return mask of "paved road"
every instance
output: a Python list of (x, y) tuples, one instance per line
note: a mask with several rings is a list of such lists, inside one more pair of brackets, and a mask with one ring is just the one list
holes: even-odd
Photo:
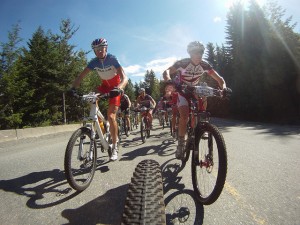
[[(286, 127), (245, 123), (215, 119), (214, 121), (222, 132), (226, 141), (228, 154), (228, 173), (225, 187), (220, 197), (213, 205), (203, 206), (194, 202), (189, 164), (179, 173), (180, 162), (174, 159), (175, 144), (167, 131), (155, 126), (151, 137), (146, 143), (142, 145), (139, 134), (135, 132), (122, 142), (122, 149), (119, 161), (115, 162), (108, 162), (108, 156), (100, 154), (99, 163), (93, 182), (87, 190), (79, 194), (72, 190), (66, 182), (63, 169), (63, 162), (65, 147), (71, 133), (66, 133), (46, 136), (24, 140), (0, 143), (0, 225), (27, 224), (119, 224), (127, 191), (128, 184), (136, 165), (143, 159), (156, 159), (161, 165), (163, 174), (166, 209), (168, 224), (203, 224), (207, 225), (258, 224), (300, 224), (300, 178), (299, 174), (300, 156), (299, 152), (300, 136), (300, 127)], [(180, 223), (176, 215), (180, 207), (187, 207), (191, 215), (184, 223)]]

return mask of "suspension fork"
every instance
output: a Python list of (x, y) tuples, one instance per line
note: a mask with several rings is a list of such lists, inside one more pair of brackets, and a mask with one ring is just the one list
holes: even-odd
[(81, 160), (83, 158), (82, 154), (83, 150), (84, 140), (86, 137), (85, 136), (81, 136), (80, 139), (79, 145), (79, 149), (77, 157), (78, 160)]
[(187, 130), (188, 134), (188, 140), (189, 148), (194, 151), (195, 149), (195, 124), (195, 118), (194, 114), (195, 112), (195, 108), (192, 99), (190, 99), (189, 102), (189, 113), (188, 128)]

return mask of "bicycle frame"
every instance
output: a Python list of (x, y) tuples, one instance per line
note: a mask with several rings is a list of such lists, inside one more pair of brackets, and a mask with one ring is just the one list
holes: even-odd
[(141, 120), (147, 120), (149, 123), (149, 114), (150, 108), (146, 108), (146, 109), (142, 107), (140, 113), (141, 111)]
[[(90, 105), (90, 112), (88, 117), (84, 117), (83, 121), (83, 125), (90, 128), (91, 130), (91, 135), (93, 140), (95, 139), (96, 133), (97, 131), (100, 141), (100, 142), (104, 149), (107, 150), (111, 147), (105, 138), (99, 123), (98, 118), (99, 117), (107, 127), (107, 131), (109, 132), (109, 124), (101, 112), (98, 106), (98, 98), (102, 98), (106, 97), (106, 95), (96, 94), (92, 92), (87, 95), (83, 95), (82, 98), (87, 101)], [(93, 121), (89, 124), (85, 124), (90, 121)]]

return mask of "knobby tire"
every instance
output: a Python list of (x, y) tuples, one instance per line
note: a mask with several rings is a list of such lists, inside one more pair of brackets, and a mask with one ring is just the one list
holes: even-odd
[(153, 225), (151, 224), (160, 225), (166, 225), (165, 208), (163, 191), (163, 187), (162, 176), (161, 171), (159, 163), (154, 160), (142, 160), (136, 167), (132, 177), (129, 186), (126, 199), (123, 213), (122, 218), (122, 225), (142, 224)]
[[(192, 180), (194, 192), (197, 200), (205, 205), (209, 205), (213, 203), (217, 200), (221, 193), (225, 184), (226, 177), (227, 171), (227, 154), (226, 147), (224, 139), (222, 135), (216, 126), (212, 125), (213, 124), (206, 123), (201, 130), (200, 126), (197, 127), (197, 131), (195, 133), (195, 150), (192, 157)], [(216, 146), (213, 146), (214, 156), (218, 155), (218, 160), (213, 159), (215, 164), (214, 167), (218, 165), (217, 171), (213, 175), (214, 171), (210, 172), (212, 176), (216, 176), (216, 181), (212, 190), (209, 194), (205, 194), (203, 190), (200, 190), (200, 186), (205, 184), (205, 180), (201, 180), (196, 170), (200, 168), (199, 163), (199, 156), (201, 149), (198, 148), (202, 140), (201, 138), (205, 131), (206, 132), (210, 133), (212, 138), (215, 140)], [(207, 169), (201, 174), (210, 174), (206, 171), (210, 171)]]
[[(80, 164), (79, 168), (72, 168), (73, 164), (72, 157), (73, 159), (78, 156), (79, 146), (77, 140), (81, 138), (87, 139), (86, 138), (90, 141), (85, 143), (90, 146), (91, 139), (91, 132), (89, 128), (85, 127), (81, 127), (73, 133), (67, 145), (65, 155), (64, 162), (64, 166), (66, 178), (70, 186), (74, 189), (78, 191), (82, 191), (86, 189), (90, 184), (94, 176), (96, 165), (97, 154), (96, 143), (94, 139), (93, 144), (92, 151), (93, 159), (86, 164), (92, 165), (91, 166), (90, 170), (88, 173), (88, 177), (85, 179), (79, 179), (78, 175), (83, 175), (85, 171), (84, 164), (86, 162), (84, 158), (80, 159), (77, 163), (81, 163)], [(92, 150), (90, 149), (92, 148), (88, 147), (89, 151)]]

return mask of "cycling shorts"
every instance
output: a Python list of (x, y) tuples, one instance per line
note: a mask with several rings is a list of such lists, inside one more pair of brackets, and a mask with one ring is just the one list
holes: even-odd
[[(119, 107), (121, 104), (121, 97), (119, 94), (118, 96), (111, 98), (109, 98), (109, 105), (114, 105)], [(101, 85), (97, 87), (99, 88), (97, 88), (99, 92), (105, 94), (103, 93), (108, 93), (113, 89), (115, 88), (112, 86), (109, 87), (104, 84)]]
[(125, 114), (123, 115), (129, 115), (130, 113), (130, 108), (125, 108), (125, 109), (121, 107), (121, 111)]
[(190, 105), (189, 104), (186, 98), (186, 97), (179, 93), (178, 92), (177, 103), (177, 107), (186, 106)]

